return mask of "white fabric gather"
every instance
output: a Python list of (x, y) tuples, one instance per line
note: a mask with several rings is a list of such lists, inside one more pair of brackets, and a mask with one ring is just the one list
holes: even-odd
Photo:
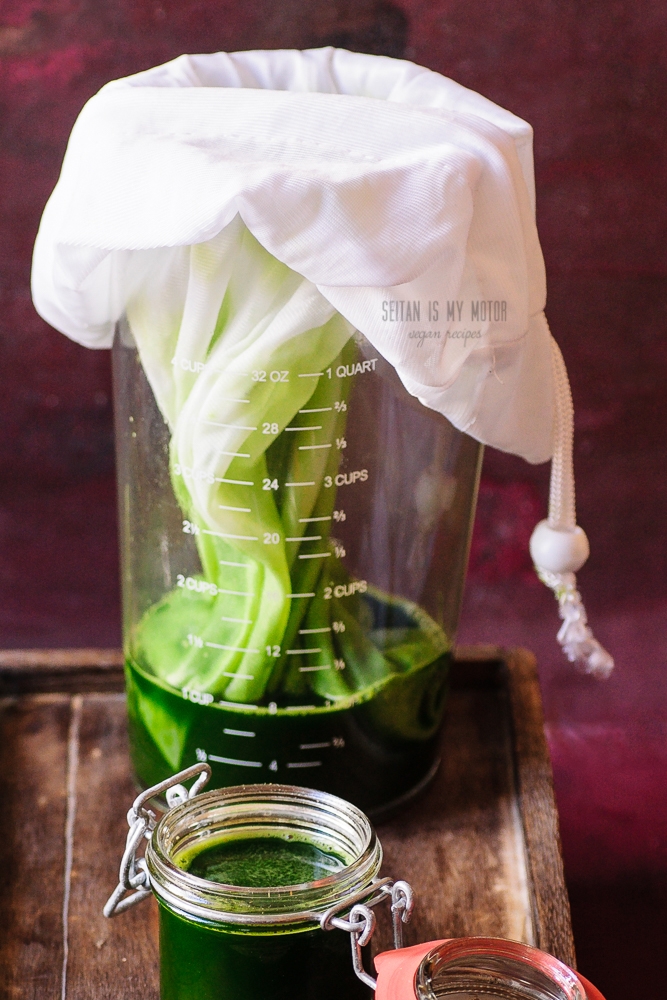
[[(39, 312), (56, 328), (89, 347), (110, 347), (113, 327), (138, 285), (150, 282), (151, 251), (203, 243), (217, 236), (237, 215), (267, 251), (315, 285), (320, 294), (393, 364), (408, 390), (475, 438), (538, 463), (552, 454), (552, 384), (549, 333), (544, 319), (545, 273), (534, 220), (532, 130), (526, 123), (454, 82), (411, 63), (328, 48), (303, 52), (284, 51), (184, 56), (168, 64), (107, 85), (84, 108), (72, 132), (59, 182), (46, 208), (35, 247), (32, 294)], [(418, 326), (428, 335), (428, 302), (441, 304), (431, 339), (414, 338), (415, 319), (387, 318), (391, 301), (421, 304)]]

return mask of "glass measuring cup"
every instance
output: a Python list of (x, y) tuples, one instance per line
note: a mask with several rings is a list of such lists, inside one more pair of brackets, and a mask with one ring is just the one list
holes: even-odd
[(132, 761), (139, 782), (146, 787), (199, 759), (212, 765), (212, 787), (278, 780), (313, 785), (349, 799), (365, 810), (378, 810), (417, 790), (437, 768), (437, 739), (462, 588), (482, 452), (481, 446), (408, 394), (389, 364), (338, 316), (318, 338), (311, 335), (249, 365), (220, 354), (219, 340), (199, 360), (177, 352), (171, 360), (171, 375), (184, 400), (178, 421), (167, 425), (155, 397), (156, 378), (126, 319), (119, 323), (113, 353), (116, 417), (126, 669)]

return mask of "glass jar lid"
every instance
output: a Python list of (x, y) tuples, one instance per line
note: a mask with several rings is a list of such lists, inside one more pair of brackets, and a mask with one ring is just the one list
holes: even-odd
[(480, 937), (448, 940), (432, 949), (422, 960), (415, 975), (415, 994), (418, 1000), (439, 1000), (444, 997), (453, 1000), (517, 1000), (588, 1000), (581, 982), (573, 971), (551, 955), (526, 945), (500, 939)]
[[(319, 924), (323, 913), (343, 902), (352, 905), (356, 898), (367, 897), (382, 863), (382, 849), (369, 819), (353, 805), (333, 795), (300, 787), (269, 784), (220, 789), (191, 798), (167, 812), (158, 823), (146, 849), (145, 862), (154, 893), (169, 906), (193, 917), (224, 924), (261, 926)], [(200, 877), (185, 868), (188, 860), (217, 845), (243, 841), (261, 841), (268, 837), (304, 843), (338, 860), (339, 866), (313, 881), (269, 886), (228, 884)]]

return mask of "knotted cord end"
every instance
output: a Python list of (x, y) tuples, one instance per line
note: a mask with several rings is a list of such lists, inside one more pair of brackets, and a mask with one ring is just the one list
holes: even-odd
[(536, 566), (536, 572), (541, 581), (553, 591), (559, 603), (559, 612), (563, 623), (558, 633), (557, 638), (568, 660), (576, 665), (585, 673), (603, 679), (608, 678), (614, 667), (614, 660), (594, 636), (588, 624), (586, 612), (581, 596), (576, 586), (576, 578), (573, 572), (556, 573)]

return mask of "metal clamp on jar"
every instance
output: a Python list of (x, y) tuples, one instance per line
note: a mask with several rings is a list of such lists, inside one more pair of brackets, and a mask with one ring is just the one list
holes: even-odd
[[(364, 969), (362, 951), (375, 930), (374, 906), (391, 900), (395, 947), (402, 948), (402, 924), (410, 919), (414, 896), (408, 883), (378, 877), (383, 851), (369, 820), (358, 808), (333, 795), (300, 787), (277, 785), (237, 786), (197, 795), (210, 776), (209, 765), (202, 762), (139, 794), (128, 814), (129, 830), (118, 883), (103, 911), (109, 918), (154, 893), (158, 901), (160, 917), (161, 1000), (261, 1000), (366, 997), (377, 981)], [(165, 794), (169, 809), (158, 821), (149, 801)], [(351, 941), (352, 965), (345, 935), (323, 932), (344, 930)], [(144, 858), (136, 856), (143, 839), (147, 841)], [(189, 792), (181, 783), (196, 778)]]

